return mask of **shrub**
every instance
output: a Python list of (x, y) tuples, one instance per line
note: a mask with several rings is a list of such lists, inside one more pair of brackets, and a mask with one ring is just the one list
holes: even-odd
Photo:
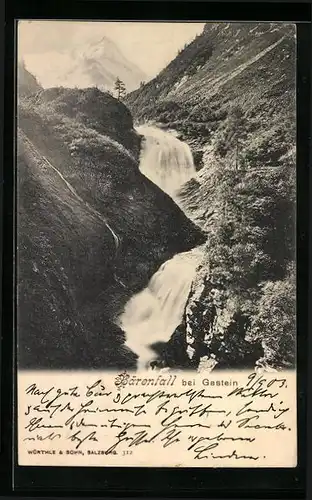
[(293, 274), (284, 280), (275, 282), (269, 281), (263, 284), (261, 288), (262, 294), (258, 304), (258, 310), (253, 318), (251, 328), (251, 339), (261, 339), (264, 350), (264, 356), (261, 362), (274, 368), (282, 368), (286, 369), (295, 367), (295, 351), (296, 328), (295, 319), (296, 297), (295, 280)]

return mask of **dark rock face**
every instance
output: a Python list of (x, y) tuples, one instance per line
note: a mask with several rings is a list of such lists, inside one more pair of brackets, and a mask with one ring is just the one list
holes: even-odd
[(23, 97), (32, 95), (42, 90), (41, 86), (33, 75), (27, 70), (23, 61), (18, 62), (18, 71), (17, 75), (18, 85), (18, 91), (19, 97)]
[[(18, 329), (19, 363), (22, 369), (47, 368), (51, 369), (134, 368), (137, 357), (124, 347), (124, 333), (113, 323), (129, 298), (136, 292), (144, 288), (150, 278), (162, 263), (177, 253), (189, 250), (205, 241), (203, 233), (192, 223), (169, 197), (140, 173), (136, 159), (136, 150), (130, 151), (115, 139), (122, 127), (128, 127), (129, 137), (136, 137), (128, 111), (122, 104), (116, 101), (116, 117), (122, 107), (129, 120), (122, 124), (116, 122), (112, 138), (107, 134), (105, 138), (99, 131), (105, 125), (103, 117), (107, 111), (96, 110), (96, 115), (77, 119), (59, 112), (59, 98), (42, 103), (42, 93), (40, 102), (21, 105), (19, 116), (20, 136), (17, 167), (19, 184), (18, 195)], [(83, 91), (75, 92), (71, 102), (78, 109), (80, 101), (95, 96)], [(102, 116), (102, 123), (98, 123), (98, 131), (90, 127), (91, 118), (100, 121)], [(117, 249), (113, 232), (118, 236), (119, 244)], [(92, 107), (84, 104), (90, 115)], [(74, 193), (69, 188), (64, 179), (72, 186)], [(107, 120), (112, 121), (112, 110)]]
[(185, 332), (185, 326), (184, 321), (175, 331), (167, 343), (161, 343), (152, 346), (158, 357), (156, 361), (152, 364), (155, 368), (159, 368), (168, 367), (175, 370), (191, 370), (197, 368), (187, 355), (187, 344)]
[(250, 325), (250, 318), (237, 310), (235, 303), (227, 291), (214, 286), (209, 278), (205, 278), (199, 282), (194, 283), (188, 302), (184, 319), (183, 327), (189, 347), (190, 363), (196, 369), (202, 359), (213, 361), (213, 370), (226, 369), (253, 369), (257, 362), (263, 355), (263, 350), (260, 342), (249, 342), (245, 339)]
[[(18, 162), (19, 176), (19, 200), (18, 215), (19, 219), (18, 248), (18, 325), (19, 363), (22, 368), (65, 368), (90, 366), (96, 368), (102, 367), (129, 366), (134, 363), (134, 355), (122, 351), (123, 333), (113, 325), (106, 313), (100, 297), (103, 291), (114, 285), (113, 268), (114, 243), (110, 234), (103, 224), (99, 224), (85, 208), (73, 198), (57, 177), (46, 172), (38, 172), (43, 168), (21, 155)], [(115, 345), (119, 349), (111, 349), (111, 345)]]

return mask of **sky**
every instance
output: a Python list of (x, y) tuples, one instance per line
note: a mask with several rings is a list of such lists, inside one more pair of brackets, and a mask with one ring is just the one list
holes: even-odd
[[(19, 58), (23, 57), (27, 66), (27, 61), (37, 61), (37, 64), (48, 64), (48, 58), (57, 52), (65, 52), (70, 49), (101, 37), (106, 36), (115, 42), (127, 58), (141, 68), (149, 78), (153, 77), (175, 57), (179, 49), (192, 40), (198, 34), (202, 32), (205, 23), (172, 23), (132, 22), (94, 22), (50, 21), (19, 21), (18, 32), (18, 54)], [(39, 58), (40, 53), (44, 58)]]

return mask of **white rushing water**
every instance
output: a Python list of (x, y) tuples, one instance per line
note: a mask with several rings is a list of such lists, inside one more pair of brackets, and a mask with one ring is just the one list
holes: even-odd
[[(119, 320), (119, 324), (126, 334), (126, 345), (138, 355), (138, 370), (147, 369), (151, 361), (156, 358), (156, 352), (149, 346), (158, 342), (167, 342), (177, 327), (181, 323), (186, 303), (196, 271), (202, 257), (201, 248), (197, 248), (192, 251), (178, 254), (163, 264), (153, 276), (145, 289), (131, 298)], [(143, 126), (136, 129), (140, 134), (145, 135), (145, 139), (141, 154), (140, 169), (142, 173), (174, 199), (177, 190), (196, 173), (190, 148), (171, 134), (151, 126)]]
[(136, 128), (138, 133), (145, 137), (140, 162), (140, 169), (142, 173), (174, 199), (177, 190), (192, 177), (196, 174), (192, 153), (188, 145), (176, 138), (173, 134), (164, 131), (156, 127), (145, 125)]
[(138, 363), (138, 369), (146, 369), (151, 361), (156, 358), (156, 354), (150, 346), (158, 342), (167, 342), (182, 320), (185, 306), (189, 293), (191, 285), (196, 273), (196, 269), (201, 259), (201, 254), (198, 250), (179, 254), (163, 264), (153, 276), (145, 289), (133, 297), (127, 304), (124, 313), (120, 319), (120, 325), (126, 334), (126, 345), (139, 356)]

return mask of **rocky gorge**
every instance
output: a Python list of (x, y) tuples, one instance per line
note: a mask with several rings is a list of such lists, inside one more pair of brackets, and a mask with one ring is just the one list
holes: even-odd
[(257, 368), (271, 370), (295, 367), (295, 29), (293, 25), (268, 23), (207, 23), (202, 33), (183, 49), (159, 75), (120, 101), (94, 87), (86, 89), (40, 88), (31, 76), (24, 74), (18, 109), (19, 143), (18, 151), (19, 205), (19, 335), (21, 368), (142, 368), (151, 363), (156, 367), (201, 370)]

